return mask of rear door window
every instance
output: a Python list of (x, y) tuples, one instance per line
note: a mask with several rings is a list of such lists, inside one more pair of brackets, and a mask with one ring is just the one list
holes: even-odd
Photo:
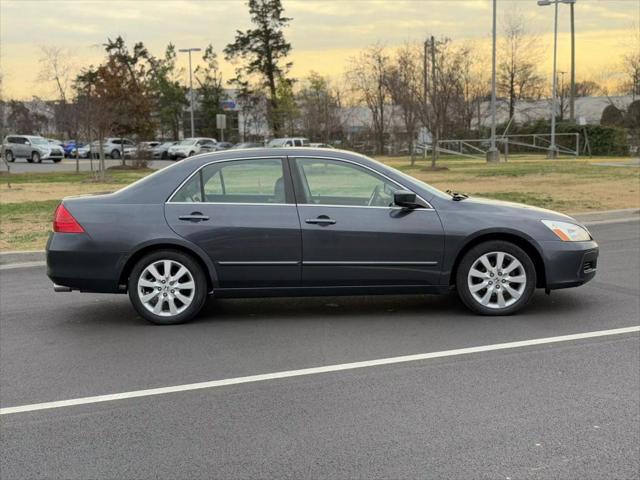
[(203, 168), (186, 183), (172, 198), (171, 202), (194, 202), (227, 203), (248, 203), (273, 204), (286, 203), (284, 172), (282, 159), (252, 159), (217, 163), (208, 165)]

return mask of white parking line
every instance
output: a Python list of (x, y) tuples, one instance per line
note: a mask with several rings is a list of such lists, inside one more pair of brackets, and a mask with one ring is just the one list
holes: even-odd
[(4, 415), (89, 404), (143, 397), (241, 384), (326, 373), (426, 360), (436, 358), (455, 356), (491, 351), (509, 349), (607, 336), (617, 335), (636, 332), (640, 332), (640, 325), (630, 327), (535, 339), (465, 348), (364, 361), (285, 371), (187, 384), (88, 397), (11, 407), (0, 408), (0, 415)]

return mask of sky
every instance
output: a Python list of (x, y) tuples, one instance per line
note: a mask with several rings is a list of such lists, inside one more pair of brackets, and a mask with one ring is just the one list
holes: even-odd
[[(170, 41), (179, 48), (212, 46), (219, 52), (234, 39), (235, 30), (250, 27), (248, 10), (243, 0), (0, 0), (0, 72), (2, 76), (2, 93), (4, 98), (29, 99), (33, 96), (52, 98), (52, 86), (38, 80), (42, 46), (56, 46), (68, 50), (67, 59), (76, 69), (100, 62), (104, 54), (100, 44), (121, 34), (130, 45), (142, 40), (154, 55), (161, 55)], [(379, 43), (391, 49), (407, 42), (422, 41), (427, 35), (444, 36), (457, 40), (475, 42), (488, 53), (491, 31), (491, 0), (283, 0), (286, 15), (294, 19), (284, 33), (292, 45), (293, 77), (302, 78), (312, 70), (339, 81), (350, 58), (369, 45)], [(575, 6), (577, 77), (596, 78), (616, 73), (620, 68), (622, 53), (629, 48), (640, 23), (640, 0), (578, 0)], [(542, 50), (540, 69), (547, 74), (551, 71), (553, 19), (553, 7), (538, 7), (535, 0), (498, 0), (498, 29), (508, 11), (519, 11), (527, 20), (528, 28), (539, 37)], [(569, 6), (559, 5), (558, 70), (569, 70)], [(222, 61), (221, 67), (226, 78), (230, 78), (234, 67)], [(187, 58), (183, 55), (178, 63), (186, 68)]]

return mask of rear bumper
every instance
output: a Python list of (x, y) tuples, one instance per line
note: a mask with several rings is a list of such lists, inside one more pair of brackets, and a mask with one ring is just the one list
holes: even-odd
[(579, 242), (546, 241), (541, 243), (542, 253), (544, 257), (546, 280), (546, 289), (559, 289), (579, 286), (593, 279), (597, 271), (599, 248), (595, 241)]
[(116, 293), (122, 291), (119, 287), (118, 282), (120, 270), (125, 255), (119, 252), (110, 252), (103, 249), (98, 249), (94, 243), (87, 234), (77, 234), (51, 233), (48, 240), (46, 250), (47, 275), (56, 285), (87, 292)]

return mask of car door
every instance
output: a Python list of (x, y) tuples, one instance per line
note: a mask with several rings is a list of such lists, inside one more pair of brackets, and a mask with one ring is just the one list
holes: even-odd
[(25, 137), (15, 137), (16, 143), (16, 151), (15, 156), (22, 158), (31, 158), (31, 145), (29, 140)]
[(301, 240), (300, 223), (296, 209), (288, 166), (283, 158), (273, 157), (216, 161), (204, 166), (179, 189), (166, 204), (165, 210), (168, 223), (176, 233), (198, 245), (207, 253), (216, 266), (220, 286), (226, 288), (242, 288), (299, 286), (301, 274)]
[(443, 250), (443, 227), (437, 214), (432, 208), (404, 209), (393, 205), (393, 192), (405, 188), (396, 182), (368, 168), (353, 162), (337, 159), (299, 157), (291, 159), (295, 190), (302, 231), (303, 255), (302, 282), (304, 286), (407, 285), (436, 285), (439, 280)]

